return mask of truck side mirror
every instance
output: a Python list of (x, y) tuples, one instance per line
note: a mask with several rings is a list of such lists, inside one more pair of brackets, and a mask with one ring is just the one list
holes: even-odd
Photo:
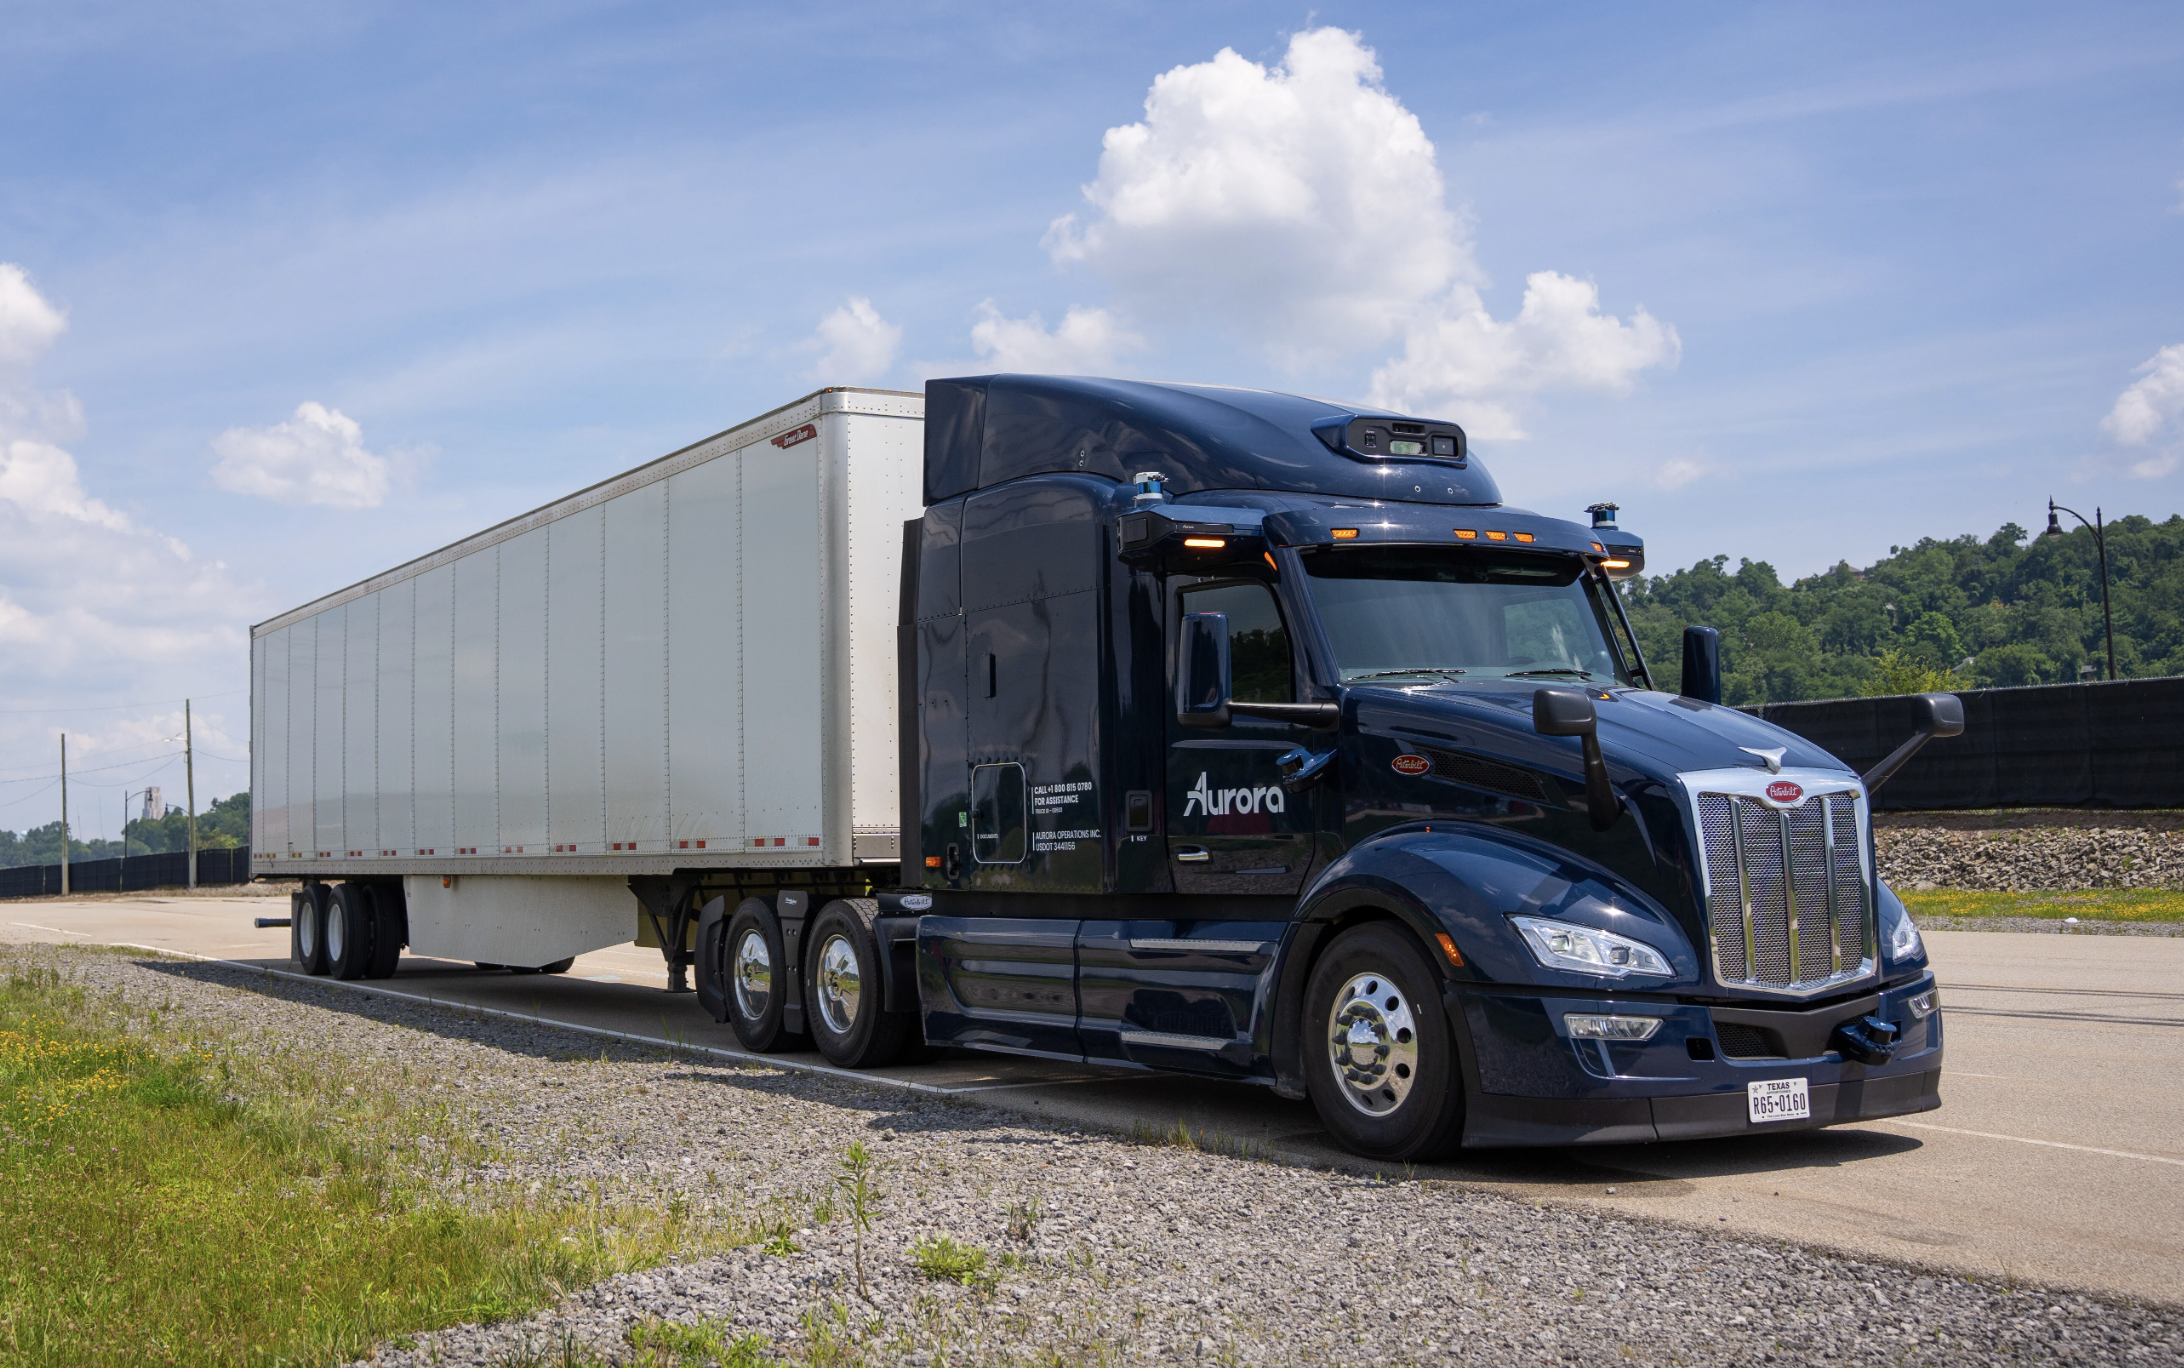
[(1585, 806), (1593, 829), (1601, 833), (1612, 827), (1622, 814), (1622, 802), (1610, 783), (1597, 737), (1597, 713), (1593, 700), (1582, 692), (1564, 689), (1538, 689), (1534, 695), (1533, 718), (1536, 733), (1548, 736), (1575, 736), (1580, 738), (1582, 762), (1586, 788)]
[(1231, 668), (1229, 627), (1225, 613), (1193, 613), (1182, 618), (1176, 676), (1177, 720), (1184, 726), (1216, 728), (1230, 725)]
[(1864, 776), (1863, 781), (1869, 795), (1913, 757), (1931, 738), (1959, 736), (1965, 728), (1962, 700), (1955, 695), (1944, 693), (1916, 695), (1912, 699), (1914, 734)]
[(1682, 671), (1680, 694), (1705, 703), (1718, 705), (1721, 701), (1720, 634), (1715, 628), (1693, 625), (1685, 627), (1682, 638)]

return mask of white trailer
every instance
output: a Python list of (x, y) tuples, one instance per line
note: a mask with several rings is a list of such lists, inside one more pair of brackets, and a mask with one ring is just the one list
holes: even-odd
[[(899, 860), (895, 628), (903, 523), (922, 513), (923, 395), (832, 387), (252, 628), (253, 875), (306, 880), (295, 920), (305, 962), (354, 959), (377, 914), (414, 954), (534, 968), (629, 939), (686, 941), (689, 892), (700, 882), (854, 886), (857, 866)], [(348, 913), (320, 881), (331, 879), (382, 905)], [(390, 972), (396, 943), (377, 950)]]

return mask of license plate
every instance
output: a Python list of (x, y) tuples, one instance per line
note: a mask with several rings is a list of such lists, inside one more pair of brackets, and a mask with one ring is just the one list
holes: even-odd
[(1809, 1119), (1811, 1114), (1809, 1084), (1805, 1077), (1796, 1077), (1752, 1082), (1748, 1084), (1749, 1119), (1753, 1124), (1796, 1119)]

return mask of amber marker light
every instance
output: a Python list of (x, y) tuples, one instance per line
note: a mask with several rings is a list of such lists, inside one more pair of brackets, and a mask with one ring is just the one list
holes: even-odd
[(1436, 932), (1435, 938), (1444, 952), (1453, 967), (1463, 967), (1465, 963), (1451, 936), (1444, 932)]
[(1223, 549), (1226, 545), (1226, 540), (1221, 538), (1191, 537), (1183, 539), (1185, 547), (1196, 549)]
[(1333, 528), (1330, 536), (1335, 540), (1352, 540), (1358, 537), (1358, 528)]
[(1278, 566), (1270, 552), (1263, 552), (1263, 557), (1271, 570), (1275, 570), (1278, 574)]
[(942, 867), (943, 859), (941, 856), (934, 855), (925, 857), (925, 867), (936, 869)]
[(1455, 529), (1454, 534), (1458, 539), (1468, 541), (1476, 539), (1478, 535), (1477, 531), (1472, 529)]
[(1604, 546), (1597, 542), (1592, 542), (1591, 549), (1596, 553), (1604, 553)]
[(1497, 531), (1488, 531), (1486, 534), (1489, 540), (1498, 542), (1506, 540), (1508, 536), (1507, 532)]
[(1520, 532), (1514, 534), (1515, 540), (1521, 543), (1530, 543), (1534, 542), (1535, 538), (1534, 534)]
[(1611, 569), (1623, 569), (1631, 567), (1631, 563), (1628, 559), (1616, 558), (1609, 558), (1601, 562), (1604, 568)]

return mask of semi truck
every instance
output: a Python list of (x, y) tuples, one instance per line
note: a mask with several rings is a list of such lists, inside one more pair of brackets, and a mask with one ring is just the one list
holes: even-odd
[(661, 948), (671, 982), (755, 1053), (813, 1048), (843, 1068), (880, 1068), (921, 1049), (966, 1049), (1255, 1084), (1312, 1104), (1332, 1137), (1361, 1156), (1413, 1162), (1472, 1146), (1613, 1143), (1790, 1131), (1938, 1107), (1943, 1014), (1919, 932), (1875, 870), (1870, 794), (1928, 738), (1962, 729), (1958, 699), (1919, 698), (1919, 730), (1865, 776), (1795, 735), (1722, 704), (1717, 636), (1690, 627), (1673, 687), (1641, 653), (1616, 585), (1644, 569), (1644, 544), (1604, 501), (1573, 521), (1510, 508), (1458, 424), (1240, 387), (1002, 374), (930, 381), (922, 394), (833, 387), (256, 626), (252, 632), (253, 874), (292, 881), (291, 951), (305, 973), (385, 977), (408, 954), (551, 974), (587, 951), (632, 940)]

